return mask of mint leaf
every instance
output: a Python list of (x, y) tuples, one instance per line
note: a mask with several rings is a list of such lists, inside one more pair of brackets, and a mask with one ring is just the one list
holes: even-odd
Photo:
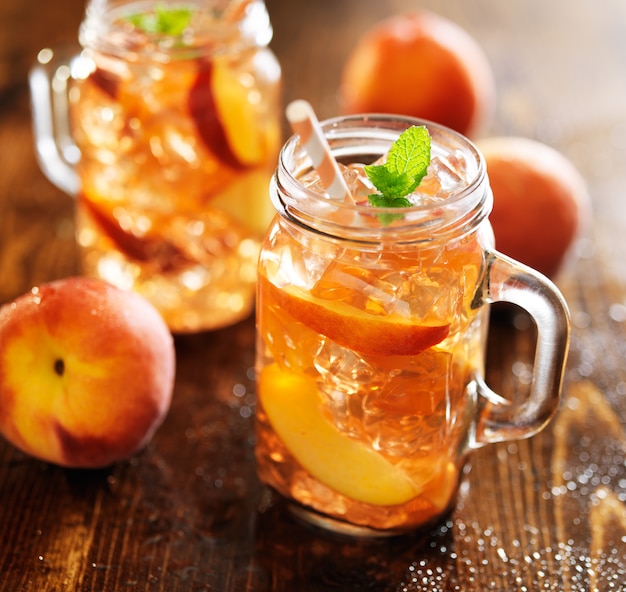
[(193, 15), (192, 9), (186, 8), (171, 8), (164, 5), (157, 5), (154, 13), (142, 13), (131, 15), (126, 19), (130, 22), (137, 28), (148, 34), (163, 34), (173, 36), (177, 36), (181, 35), (190, 23)]
[(431, 142), (429, 133), (425, 126), (412, 126), (403, 132), (392, 145), (384, 165), (369, 165), (364, 167), (368, 177), (380, 193), (368, 196), (370, 204), (376, 207), (407, 207), (411, 205), (410, 201), (405, 197), (414, 191), (419, 185), (426, 174), (430, 162)]
[(400, 173), (394, 172), (385, 166), (374, 165), (365, 168), (369, 178), (382, 195), (391, 198), (398, 197), (402, 197), (414, 191), (418, 184), (413, 177), (405, 173)]
[(422, 178), (426, 175), (428, 166), (430, 162), (430, 136), (425, 126), (413, 126), (402, 133), (393, 145), (387, 157), (386, 167), (390, 170), (400, 174), (404, 173), (412, 177), (416, 180), (416, 187), (421, 182)]
[(162, 6), (156, 8), (159, 32), (173, 36), (177, 36), (183, 33), (191, 21), (192, 15), (192, 10), (188, 8), (180, 8), (176, 9), (172, 8), (166, 8)]
[(410, 207), (411, 203), (406, 197), (395, 197), (390, 199), (379, 193), (373, 193), (372, 195), (368, 195), (369, 202), (374, 206), (381, 208), (406, 208)]
[(379, 194), (373, 194), (368, 196), (368, 198), (371, 204), (376, 207), (411, 207), (411, 202), (405, 197), (388, 198), (383, 195)]

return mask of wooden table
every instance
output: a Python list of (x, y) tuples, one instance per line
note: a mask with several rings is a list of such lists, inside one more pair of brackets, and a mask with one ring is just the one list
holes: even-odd
[[(0, 441), (0, 591), (310, 591), (536, 591), (626, 590), (626, 217), (623, 204), (626, 189), (626, 4), (621, 0), (526, 0), (520, 3), (497, 0), (425, 0), (419, 3), (455, 20), (480, 41), (496, 71), (499, 101), (489, 135), (521, 135), (545, 141), (565, 153), (587, 178), (596, 213), (587, 235), (576, 248), (577, 258), (556, 281), (570, 304), (574, 326), (562, 407), (553, 423), (540, 435), (518, 443), (484, 448), (475, 454), (455, 512), (438, 529), (406, 539), (377, 542), (345, 541), (302, 527), (268, 499), (255, 477), (252, 456), (254, 385), (252, 378), (254, 327), (252, 318), (229, 329), (177, 339), (178, 371), (173, 408), (151, 444), (135, 458), (100, 471), (66, 470), (31, 459)], [(73, 235), (73, 202), (42, 177), (34, 158), (25, 70), (39, 47), (74, 39), (84, 6), (79, 0), (16, 2), (0, 22), (0, 38), (13, 49), (10, 73), (13, 87), (0, 96), (0, 302), (7, 301), (38, 283), (79, 272)], [(309, 98), (322, 118), (336, 114), (339, 72), (350, 47), (366, 27), (382, 17), (418, 4), (407, 0), (267, 0), (275, 29), (273, 46), (285, 70), (285, 100)], [(488, 376), (491, 386), (507, 395), (515, 388), (512, 375), (526, 371), (532, 355), (532, 334), (501, 317), (492, 324)]]

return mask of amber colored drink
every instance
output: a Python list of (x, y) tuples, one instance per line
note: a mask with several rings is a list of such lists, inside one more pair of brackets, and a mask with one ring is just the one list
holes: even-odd
[[(480, 256), (448, 262), (444, 268), (408, 253), (379, 257), (376, 262), (386, 270), (364, 268), (363, 253), (350, 249), (342, 253), (310, 289), (286, 289), (272, 282), (280, 282), (269, 266), (264, 269), (259, 288), (259, 328), (265, 359), (259, 378), (259, 410), (258, 455), (262, 480), (300, 503), (341, 520), (378, 529), (402, 529), (427, 523), (441, 514), (452, 501), (461, 465), (454, 460), (465, 430), (469, 402), (465, 392), (472, 379), (472, 368), (481, 354), (479, 321), (471, 310), (469, 299), (458, 293), (454, 284), (439, 283), (437, 300), (455, 292), (453, 310), (416, 315), (414, 325), (396, 313), (385, 314), (386, 300), (399, 298), (393, 291), (364, 295), (364, 275), (369, 286), (386, 283), (386, 276), (415, 272), (414, 282), (450, 272), (448, 265), (464, 266), (463, 272), (476, 279), (480, 268)], [(281, 245), (283, 255), (304, 266), (299, 244), (287, 238)], [(419, 305), (435, 306), (430, 292)]]
[[(85, 274), (98, 276), (122, 287), (137, 290), (154, 303), (174, 332), (196, 331), (228, 325), (248, 315), (253, 307), (259, 244), (273, 213), (266, 191), (280, 145), (279, 94), (280, 68), (270, 51), (255, 39), (244, 39), (240, 21), (224, 22), (215, 13), (196, 8), (186, 33), (174, 39), (146, 33), (132, 24), (127, 17), (141, 15), (145, 2), (105, 16), (109, 34), (99, 37), (82, 59), (84, 74), (77, 76), (69, 95), (73, 134), (82, 154), (77, 169), (82, 184), (77, 206), (77, 232)], [(251, 2), (250, 7), (265, 11), (262, 2)], [(270, 24), (256, 16), (252, 23)]]
[[(472, 304), (484, 264), (483, 247), (491, 243), (490, 227), (484, 224), (442, 241), (424, 231), (442, 215), (438, 207), (467, 184), (466, 163), (436, 158), (414, 201), (421, 217), (415, 232), (408, 232), (404, 220), (383, 220), (364, 205), (341, 237), (315, 231), (279, 215), (268, 234), (260, 259), (258, 297), (258, 411), (257, 460), (261, 479), (291, 501), (315, 523), (334, 522), (332, 529), (364, 528), (369, 533), (403, 531), (432, 522), (452, 505), (463, 463), (463, 449), (476, 402), (471, 392), (476, 370), (483, 367), (485, 316)], [(367, 182), (354, 181), (360, 167), (343, 167), (356, 202), (367, 203)], [(327, 207), (324, 216), (345, 220), (345, 215)], [(360, 228), (378, 238), (364, 240), (355, 234)], [(300, 179), (302, 184), (316, 183), (314, 174)], [(445, 188), (452, 173), (456, 178), (451, 189)]]
[[(401, 117), (369, 114), (329, 119), (319, 125), (350, 189), (351, 199), (326, 193), (307, 153), (308, 138), (301, 144), (295, 134), (281, 151), (269, 193), (277, 213), (261, 248), (257, 302), (257, 466), (260, 479), (288, 502), (287, 506), (301, 519), (336, 532), (356, 536), (386, 536), (414, 530), (442, 519), (454, 503), (468, 453), (487, 444), (529, 437), (543, 429), (558, 408), (569, 337), (568, 305), (553, 284), (541, 274), (496, 252), (488, 217), (493, 202), (483, 157), (466, 138), (442, 126)], [(483, 378), (489, 304), (499, 301), (514, 303), (527, 311), (535, 323), (537, 338), (532, 380), (510, 401), (490, 389)], [(429, 172), (403, 209), (371, 207), (367, 196), (375, 192), (360, 163), (380, 162), (403, 130), (419, 123), (426, 126), (432, 139)], [(405, 160), (412, 149), (401, 142), (393, 157)]]

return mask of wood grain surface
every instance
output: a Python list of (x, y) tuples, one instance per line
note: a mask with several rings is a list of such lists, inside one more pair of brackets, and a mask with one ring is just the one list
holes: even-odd
[[(529, 440), (483, 448), (474, 455), (462, 487), (457, 508), (439, 528), (403, 539), (372, 542), (337, 539), (297, 524), (258, 484), (253, 466), (254, 319), (220, 331), (177, 338), (178, 372), (173, 407), (150, 446), (131, 460), (100, 471), (67, 470), (34, 460), (0, 440), (0, 592), (121, 591), (313, 592), (332, 591), (408, 592), (423, 591), (626, 591), (626, 21), (624, 0), (471, 0), (267, 0), (275, 32), (272, 45), (284, 69), (284, 100), (308, 98), (322, 118), (338, 114), (338, 80), (347, 53), (364, 30), (380, 18), (418, 6), (438, 11), (466, 28), (482, 45), (496, 73), (498, 104), (488, 135), (521, 135), (549, 143), (570, 158), (588, 181), (595, 214), (569, 265), (557, 279), (572, 311), (573, 332), (562, 406), (549, 429)], [(50, 184), (39, 171), (33, 147), (26, 70), (40, 48), (74, 39), (85, 6), (78, 0), (4, 1), (0, 16), (0, 175), (0, 303), (6, 302), (38, 283), (78, 273), (78, 259), (73, 234), (73, 201)], [(490, 336), (488, 379), (494, 389), (512, 397), (532, 361), (532, 330), (505, 310), (494, 316)]]

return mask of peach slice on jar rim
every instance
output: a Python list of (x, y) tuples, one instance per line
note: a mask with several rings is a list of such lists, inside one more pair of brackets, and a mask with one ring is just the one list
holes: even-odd
[(339, 345), (367, 356), (405, 355), (416, 355), (427, 349), (440, 343), (448, 334), (450, 325), (441, 323), (431, 324), (395, 313), (386, 315), (373, 315), (341, 301), (322, 300), (314, 298), (305, 290), (296, 286), (277, 287), (264, 277), (260, 279), (260, 290), (268, 299), (293, 318)]

